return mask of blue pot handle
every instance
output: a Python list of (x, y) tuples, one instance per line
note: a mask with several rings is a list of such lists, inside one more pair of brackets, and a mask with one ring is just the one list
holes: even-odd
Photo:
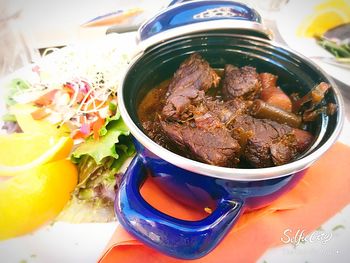
[(138, 154), (131, 163), (123, 177), (116, 200), (115, 205), (116, 214), (121, 225), (129, 232), (143, 242), (159, 251), (171, 256), (184, 259), (194, 259), (202, 257), (211, 251), (225, 235), (228, 231), (237, 221), (242, 211), (243, 202), (238, 200), (227, 200), (223, 198), (219, 201), (216, 209), (207, 218), (197, 221), (188, 221), (174, 218), (155, 209), (146, 202), (141, 195), (139, 190), (147, 175), (147, 169), (141, 157)]

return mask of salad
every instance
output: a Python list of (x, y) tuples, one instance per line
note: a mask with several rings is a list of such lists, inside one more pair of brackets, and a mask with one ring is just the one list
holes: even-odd
[(117, 99), (117, 90), (130, 57), (130, 45), (126, 46), (119, 42), (117, 37), (108, 37), (106, 41), (95, 43), (82, 47), (81, 45), (65, 47), (48, 56), (37, 64), (32, 65), (24, 71), (14, 75), (8, 83), (5, 97), (6, 113), (3, 117), (3, 128), (7, 133), (22, 132), (42, 132), (69, 136), (74, 139), (74, 148), (69, 159), (78, 167), (78, 184), (72, 195), (71, 200), (58, 219), (74, 222), (106, 222), (114, 219), (113, 204), (120, 177), (135, 151), (130, 134), (122, 119), (118, 110)]

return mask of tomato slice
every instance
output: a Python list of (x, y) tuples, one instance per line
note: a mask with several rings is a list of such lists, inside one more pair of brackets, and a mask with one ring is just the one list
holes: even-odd
[(48, 116), (49, 114), (50, 116), (50, 112), (47, 108), (43, 107), (44, 108), (39, 108), (33, 112), (31, 113), (31, 117), (32, 116), (34, 120), (41, 120)]
[(53, 101), (56, 93), (58, 92), (58, 89), (53, 89), (55, 90), (51, 90), (40, 97), (36, 100), (33, 102), (38, 106), (46, 106), (52, 104)]
[(98, 118), (95, 122), (94, 121), (92, 128), (93, 126), (93, 138), (96, 140), (100, 139), (99, 138), (99, 131), (103, 126), (105, 122), (104, 118), (103, 120), (99, 115)]

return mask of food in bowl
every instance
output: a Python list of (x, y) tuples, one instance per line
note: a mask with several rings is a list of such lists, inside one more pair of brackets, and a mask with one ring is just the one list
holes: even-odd
[(329, 84), (322, 82), (306, 95), (301, 97), (295, 93), (289, 96), (280, 89), (277, 85), (278, 76), (264, 72), (259, 74), (256, 68), (249, 66), (237, 67), (228, 63), (223, 70), (214, 70), (204, 58), (198, 53), (194, 53), (185, 60), (176, 71), (172, 79), (163, 82), (158, 86), (150, 90), (141, 102), (138, 108), (138, 116), (145, 133), (153, 140), (165, 148), (188, 158), (217, 166), (247, 168), (262, 168), (286, 164), (294, 160), (308, 149), (314, 143), (314, 136), (308, 129), (309, 124), (315, 120), (320, 113), (333, 114), (336, 109), (335, 105), (320, 106), (325, 94), (331, 88)]

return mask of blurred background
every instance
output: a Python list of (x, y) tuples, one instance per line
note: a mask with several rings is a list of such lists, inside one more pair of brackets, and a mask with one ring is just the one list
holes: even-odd
[[(79, 0), (72, 1), (66, 0), (57, 1), (37, 0), (0, 0), (0, 55), (1, 63), (0, 76), (3, 76), (31, 61), (37, 60), (47, 48), (60, 47), (75, 43), (92, 41), (109, 33), (121, 33), (136, 30), (145, 21), (163, 8), (167, 7), (172, 0)], [(274, 40), (285, 44), (309, 57), (328, 71), (331, 76), (345, 84), (350, 85), (350, 73), (347, 78), (342, 64), (340, 68), (329, 66), (334, 60), (329, 53), (316, 45), (313, 36), (324, 32), (341, 24), (350, 24), (350, 0), (311, 0), (307, 1), (291, 0), (238, 0), (255, 8), (262, 16), (264, 23), (274, 32)], [(350, 27), (348, 25), (346, 34), (350, 35)]]
[(41, 48), (66, 45), (73, 42), (78, 41), (88, 40), (105, 34), (107, 28), (111, 26), (113, 21), (106, 25), (91, 27), (84, 27), (83, 25), (92, 19), (109, 14), (113, 15), (113, 13), (118, 14), (118, 12), (131, 10), (131, 15), (115, 22), (123, 29), (135, 25), (139, 25), (144, 19), (168, 4), (168, 0), (153, 1), (141, 0), (131, 0), (127, 1), (123, 0), (78, 0), (72, 1), (66, 0), (56, 1), (34, 0), (29, 1), (23, 0), (1, 0), (1, 10), (9, 15), (18, 13), (17, 19), (17, 25), (24, 35), (27, 41), (35, 48)]

